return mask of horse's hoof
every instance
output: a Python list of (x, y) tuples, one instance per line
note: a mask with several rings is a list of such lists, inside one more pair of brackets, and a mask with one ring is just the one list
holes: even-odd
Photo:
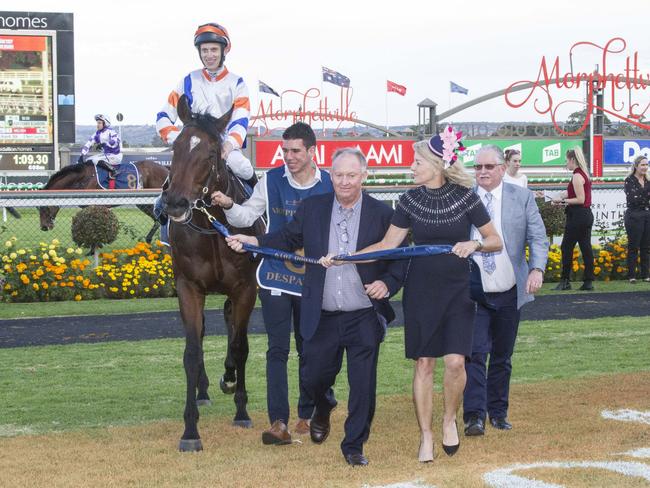
[(236, 427), (246, 428), (248, 429), (253, 427), (253, 423), (252, 420), (248, 419), (249, 420), (233, 420), (233, 421), (232, 425)]
[(232, 382), (230, 382), (226, 381), (223, 377), (221, 377), (220, 382), (220, 387), (223, 393), (226, 394), (234, 394), (236, 387), (237, 383), (236, 381)]
[(179, 445), (179, 451), (184, 452), (197, 452), (203, 450), (201, 439), (181, 439)]
[(209, 399), (200, 399), (196, 401), (197, 406), (211, 406), (212, 404), (211, 400)]

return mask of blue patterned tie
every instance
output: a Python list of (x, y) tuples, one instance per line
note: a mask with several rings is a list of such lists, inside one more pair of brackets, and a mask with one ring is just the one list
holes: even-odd
[[(482, 257), (483, 269), (486, 273), (491, 274), (496, 270), (496, 265), (494, 255), (496, 253), (488, 252), (482, 252)], [(486, 204), (486, 208), (490, 217), (490, 219), (494, 222), (493, 196), (489, 191), (485, 195)]]

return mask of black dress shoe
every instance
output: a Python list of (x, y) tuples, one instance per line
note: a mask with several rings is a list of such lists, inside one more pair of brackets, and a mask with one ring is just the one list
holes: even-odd
[(363, 454), (359, 453), (354, 453), (350, 454), (346, 454), (345, 457), (347, 464), (353, 466), (364, 466), (368, 465), (368, 460)]
[(510, 430), (512, 429), (512, 425), (508, 422), (506, 418), (490, 418), (490, 424), (495, 428), (501, 430)]
[(485, 427), (484, 420), (478, 417), (474, 416), (469, 419), (465, 426), (464, 432), (465, 436), (481, 436), (485, 434)]
[(323, 443), (327, 438), (329, 434), (330, 430), (330, 419), (331, 409), (325, 414), (320, 414), (319, 412), (315, 411), (310, 423), (310, 435), (312, 442), (319, 444)]

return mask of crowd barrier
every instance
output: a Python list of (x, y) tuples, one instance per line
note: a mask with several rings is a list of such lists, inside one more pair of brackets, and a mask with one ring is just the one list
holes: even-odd
[[(156, 190), (115, 190), (111, 191), (81, 190), (50, 191), (46, 190), (31, 191), (26, 190), (0, 191), (0, 237), (15, 236), (26, 244), (56, 238), (64, 242), (70, 241), (70, 221), (81, 207), (92, 205), (104, 205), (112, 207), (121, 224), (119, 244), (124, 245), (133, 243), (145, 236), (153, 224), (150, 218), (137, 209), (136, 205), (152, 205), (154, 200), (160, 193)], [(595, 228), (605, 230), (620, 227), (626, 207), (624, 192), (620, 183), (604, 182), (594, 187), (592, 198), (592, 208), (595, 218)], [(394, 206), (402, 193), (411, 187), (400, 180), (400, 184), (367, 186), (366, 190), (369, 194)], [(55, 228), (49, 235), (41, 230), (38, 211), (40, 206), (57, 206), (62, 208), (57, 216)], [(566, 185), (554, 183), (534, 183), (530, 189), (544, 191), (549, 198), (563, 189)], [(22, 217), (18, 220), (7, 211), (7, 207), (13, 207)]]

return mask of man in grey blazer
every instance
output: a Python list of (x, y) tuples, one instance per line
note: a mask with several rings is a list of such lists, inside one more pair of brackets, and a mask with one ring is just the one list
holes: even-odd
[[(520, 317), (520, 309), (526, 303), (533, 300), (533, 294), (540, 289), (547, 260), (549, 244), (544, 225), (532, 192), (528, 189), (502, 182), (505, 168), (503, 151), (495, 145), (484, 145), (475, 155), (476, 186), (475, 190), (486, 207), (505, 246), (500, 253), (475, 253), (473, 257), (481, 272), (481, 279), (489, 307), (478, 303), (475, 321), (471, 362), (466, 363), (467, 381), (464, 394), (464, 419), (466, 436), (484, 435), (486, 416), (494, 428), (509, 431), (512, 427), (508, 420), (509, 386), (512, 368), (511, 359), (514, 349)], [(480, 234), (473, 228), (473, 234), (480, 242)], [(489, 355), (489, 365), (486, 371), (486, 363)], [(525, 259), (528, 246), (529, 258)]]

